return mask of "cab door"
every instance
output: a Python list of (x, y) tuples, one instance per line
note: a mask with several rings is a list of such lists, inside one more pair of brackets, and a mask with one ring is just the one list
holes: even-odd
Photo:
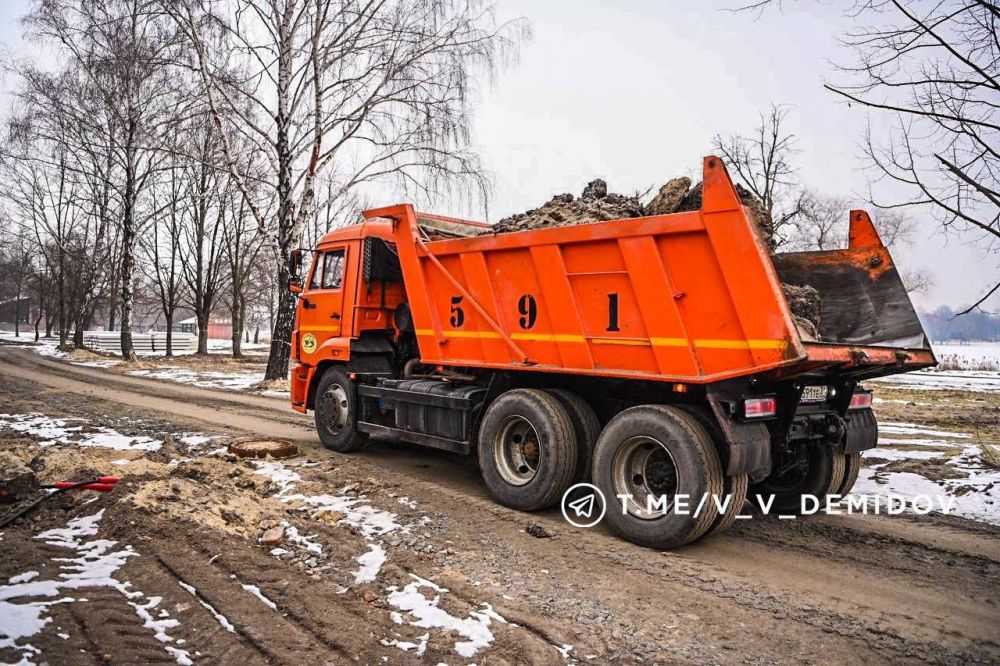
[(299, 322), (299, 341), (302, 360), (307, 363), (316, 363), (315, 354), (327, 339), (341, 336), (344, 326), (344, 308), (346, 280), (346, 270), (349, 248), (347, 244), (326, 247), (316, 254), (306, 288), (300, 299)]

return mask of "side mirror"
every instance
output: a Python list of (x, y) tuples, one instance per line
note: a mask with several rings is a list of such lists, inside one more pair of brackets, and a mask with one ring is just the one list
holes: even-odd
[(288, 269), (289, 277), (289, 291), (296, 294), (301, 293), (303, 289), (301, 276), (302, 254), (302, 250), (297, 249), (292, 251), (289, 257)]

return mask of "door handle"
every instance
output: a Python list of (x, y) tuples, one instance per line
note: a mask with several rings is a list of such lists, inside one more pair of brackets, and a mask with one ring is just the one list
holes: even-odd
[(337, 320), (339, 320), (341, 317), (340, 313), (334, 312), (330, 314), (330, 318)]
[(318, 306), (314, 303), (310, 302), (308, 298), (303, 298), (303, 307), (307, 309), (314, 309)]

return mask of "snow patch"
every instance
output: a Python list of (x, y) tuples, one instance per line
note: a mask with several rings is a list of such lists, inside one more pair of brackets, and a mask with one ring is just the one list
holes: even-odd
[[(52, 446), (58, 444), (74, 446), (107, 448), (120, 451), (155, 451), (161, 448), (162, 442), (143, 436), (127, 436), (107, 427), (89, 425), (87, 420), (78, 418), (62, 419), (55, 418), (36, 413), (12, 414), (0, 413), (0, 429), (9, 429), (41, 439), (40, 446)], [(68, 425), (74, 423), (80, 425)]]
[[(494, 638), (489, 626), (494, 620), (506, 624), (505, 619), (495, 612), (490, 604), (483, 602), (483, 609), (470, 611), (468, 617), (464, 618), (455, 617), (440, 607), (441, 598), (448, 590), (414, 574), (409, 574), (414, 580), (401, 589), (396, 586), (386, 588), (389, 593), (386, 600), (390, 605), (411, 616), (410, 625), (421, 628), (440, 629), (446, 632), (452, 632), (466, 639), (454, 642), (454, 649), (462, 658), (470, 658), (481, 649), (490, 645)], [(420, 591), (425, 588), (437, 593), (430, 599)]]
[(210, 604), (201, 597), (197, 592), (196, 588), (181, 581), (178, 581), (179, 585), (197, 599), (202, 606), (211, 613), (222, 627), (227, 631), (231, 633), (235, 633), (235, 627), (224, 615), (219, 612)]
[(241, 584), (241, 587), (246, 591), (256, 597), (265, 605), (273, 610), (277, 610), (277, 604), (274, 602), (264, 595), (258, 586), (249, 584)]
[(386, 559), (386, 553), (380, 544), (369, 544), (369, 551), (355, 559), (361, 566), (354, 574), (355, 583), (357, 584), (374, 581)]
[(190, 369), (177, 366), (161, 366), (157, 369), (147, 370), (136, 370), (128, 372), (129, 375), (139, 376), (212, 389), (224, 389), (238, 391), (244, 391), (261, 382), (261, 375), (259, 371), (237, 372), (228, 372)]

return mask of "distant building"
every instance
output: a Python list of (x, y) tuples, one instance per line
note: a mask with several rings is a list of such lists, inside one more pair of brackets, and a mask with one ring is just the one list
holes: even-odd
[(18, 299), (10, 299), (0, 303), (0, 322), (11, 323), (15, 323), (15, 315), (22, 325), (29, 323), (30, 318), (31, 302), (30, 298), (25, 297)]
[[(232, 338), (232, 323), (230, 318), (223, 318), (213, 317), (209, 319), (208, 328), (208, 338), (213, 339), (228, 340)], [(177, 328), (180, 332), (196, 334), (198, 333), (197, 317), (190, 317), (177, 323)]]

